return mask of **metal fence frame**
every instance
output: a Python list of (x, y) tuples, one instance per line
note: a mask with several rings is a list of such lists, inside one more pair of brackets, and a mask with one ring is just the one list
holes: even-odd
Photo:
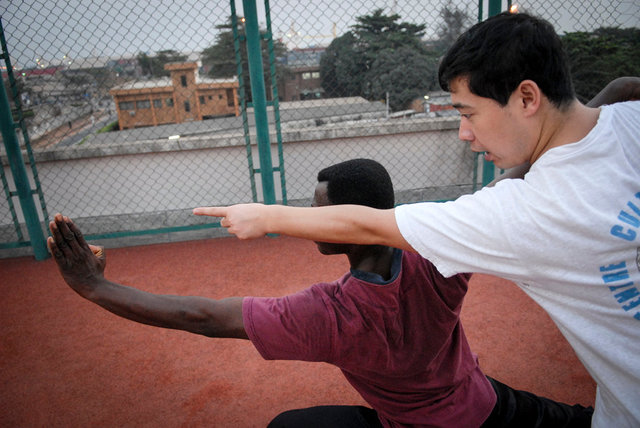
[[(252, 200), (257, 201), (259, 197), (254, 176), (260, 175), (261, 195), (265, 203), (272, 204), (278, 201), (287, 204), (287, 184), (284, 166), (283, 142), (276, 76), (273, 33), (269, 0), (263, 1), (266, 14), (266, 34), (261, 34), (256, 0), (242, 0), (245, 34), (239, 34), (235, 0), (229, 0), (230, 15), (233, 25), (234, 43), (241, 104), (242, 122)], [(4, 30), (0, 27), (2, 38), (2, 58), (5, 62), (13, 94), (6, 94), (3, 87), (0, 96), (2, 115), (0, 125), (10, 172), (11, 184), (2, 169), (3, 187), (17, 238), (15, 242), (0, 242), (0, 251), (29, 247), (38, 261), (48, 256), (45, 243), (46, 223), (50, 220), (27, 130), (22, 119), (22, 107), (12, 71), (10, 57), (4, 36)], [(217, 223), (208, 223), (175, 225), (89, 234), (88, 239), (102, 239), (194, 231), (220, 227)], [(481, 184), (486, 184), (496, 176), (492, 163), (482, 162), (478, 170), (478, 159), (473, 162), (473, 191), (478, 181), (478, 171), (482, 173)], [(266, 93), (261, 46), (263, 39), (269, 44), (269, 71), (273, 85), (270, 92), (276, 96), (270, 102)], [(505, 3), (499, 0), (479, 0), (477, 4), (478, 20), (484, 19), (485, 4), (489, 17), (498, 13), (504, 8)], [(243, 76), (240, 53), (240, 43), (247, 43), (249, 76)], [(253, 99), (250, 103), (244, 98), (247, 78)], [(13, 100), (17, 114), (17, 122), (10, 112), (9, 97)], [(253, 145), (257, 145), (259, 168), (254, 167)], [(271, 149), (275, 140), (278, 166), (273, 166), (274, 154)], [(17, 214), (13, 200), (16, 196), (19, 200), (21, 211)], [(276, 189), (274, 172), (280, 175), (280, 190)], [(23, 154), (19, 137), (16, 131), (19, 127), (21, 131)], [(28, 240), (23, 236), (24, 225), (29, 236)], [(506, 9), (512, 7), (511, 0), (506, 1)], [(254, 133), (250, 129), (250, 121), (253, 121)], [(20, 224), (18, 217), (24, 218), (24, 224)], [(26, 164), (29, 164), (31, 172), (27, 171)]]

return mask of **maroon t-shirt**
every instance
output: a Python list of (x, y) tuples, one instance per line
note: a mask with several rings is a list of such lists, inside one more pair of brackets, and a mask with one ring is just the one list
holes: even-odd
[(336, 282), (316, 284), (300, 292), (279, 298), (246, 297), (243, 301), (243, 317), (245, 329), (254, 346), (265, 359), (320, 361), (330, 363), (340, 368), (349, 382), (378, 413), (384, 426), (420, 425), (449, 427), (456, 426), (472, 427), (481, 425), (493, 409), (496, 399), (493, 389), (479, 368), (476, 356), (471, 352), (459, 318), (462, 301), (467, 290), (468, 275), (457, 275), (445, 280), (429, 261), (416, 254), (396, 250), (392, 279), (385, 282), (380, 276), (358, 271), (349, 272)]

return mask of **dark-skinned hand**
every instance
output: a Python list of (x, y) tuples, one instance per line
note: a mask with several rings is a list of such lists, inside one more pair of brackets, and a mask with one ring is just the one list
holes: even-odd
[(106, 258), (103, 248), (87, 244), (81, 232), (69, 218), (57, 213), (49, 225), (52, 236), (48, 238), (47, 243), (49, 250), (53, 257), (63, 278), (71, 288), (81, 295), (87, 297), (100, 282), (104, 280), (104, 271), (106, 264)]

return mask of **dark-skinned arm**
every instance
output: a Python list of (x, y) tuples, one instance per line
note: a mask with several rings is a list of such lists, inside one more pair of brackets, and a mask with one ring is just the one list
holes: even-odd
[(65, 282), (82, 297), (121, 317), (144, 324), (165, 328), (182, 330), (211, 337), (248, 339), (243, 325), (242, 314), (242, 298), (238, 297), (217, 300), (193, 296), (179, 296), (155, 294), (112, 282), (103, 277), (106, 264), (106, 256), (102, 248), (88, 245), (78, 227), (68, 218), (57, 214), (49, 226), (52, 234), (47, 243), (51, 253)]
[(640, 100), (640, 77), (625, 76), (625, 77), (616, 78), (605, 86), (599, 93), (586, 104), (589, 107), (599, 107), (606, 104), (612, 104), (618, 102), (637, 100)]

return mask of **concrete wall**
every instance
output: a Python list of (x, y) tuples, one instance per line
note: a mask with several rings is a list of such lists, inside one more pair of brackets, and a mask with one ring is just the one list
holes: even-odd
[[(252, 201), (252, 195), (247, 153), (244, 137), (236, 130), (225, 134), (201, 135), (173, 140), (164, 139), (112, 144), (102, 142), (67, 148), (58, 148), (36, 152), (36, 161), (49, 215), (61, 212), (75, 219), (86, 234), (119, 234), (123, 232), (178, 227), (212, 222), (190, 215), (192, 207), (204, 205), (223, 205)], [(341, 123), (287, 130), (282, 132), (287, 198), (290, 205), (308, 205), (315, 186), (317, 171), (331, 164), (356, 157), (366, 157), (381, 161), (391, 173), (399, 203), (426, 200), (451, 199), (472, 190), (474, 156), (457, 137), (458, 119), (413, 119)], [(111, 246), (198, 238), (220, 234), (220, 230), (207, 229), (200, 232), (142, 235), (127, 238), (122, 236), (111, 242)], [(0, 202), (0, 242), (10, 242), (13, 226), (7, 203), (4, 197)], [(277, 197), (281, 201), (280, 173), (274, 172)], [(279, 167), (277, 146), (272, 144), (273, 167)], [(252, 146), (253, 167), (259, 168), (257, 148)], [(255, 184), (258, 200), (262, 199), (259, 173)], [(10, 171), (5, 159), (4, 169), (11, 183)]]

